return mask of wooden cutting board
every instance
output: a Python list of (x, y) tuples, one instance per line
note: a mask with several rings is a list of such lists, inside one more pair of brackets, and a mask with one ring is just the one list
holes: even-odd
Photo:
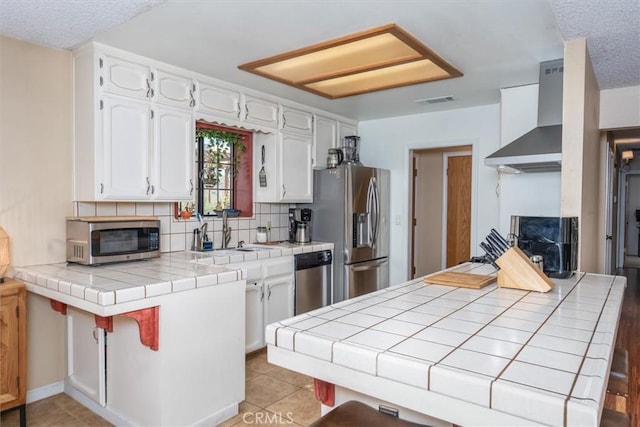
[(482, 275), (469, 273), (447, 272), (441, 272), (426, 277), (422, 280), (427, 283), (469, 288), (476, 289), (480, 289), (492, 283), (496, 280), (495, 276)]

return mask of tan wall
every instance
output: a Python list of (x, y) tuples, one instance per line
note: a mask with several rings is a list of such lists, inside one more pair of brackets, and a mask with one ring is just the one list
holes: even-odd
[(600, 171), (599, 90), (589, 55), (585, 38), (565, 42), (564, 66), (563, 117), (563, 157), (561, 177), (561, 216), (577, 216), (579, 220), (579, 241), (578, 270), (588, 272), (598, 272), (598, 246), (604, 243), (604, 236), (601, 240), (598, 231), (600, 212), (598, 203), (599, 183), (602, 175)]
[[(65, 226), (64, 217), (72, 214), (72, 61), (70, 52), (47, 48), (0, 36), (0, 139), (0, 223), (10, 237), (12, 266), (30, 265), (65, 261)], [(62, 380), (66, 376), (64, 343), (64, 318), (50, 310), (46, 299), (29, 294), (28, 302), (28, 390)]]

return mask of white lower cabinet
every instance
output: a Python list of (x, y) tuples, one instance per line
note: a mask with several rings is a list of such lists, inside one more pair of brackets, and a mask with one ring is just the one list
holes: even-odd
[(246, 286), (246, 313), (245, 336), (245, 351), (248, 352), (258, 349), (264, 346), (264, 333), (262, 328), (264, 321), (264, 291), (262, 282), (248, 282)]
[(293, 256), (289, 255), (276, 258), (254, 261), (228, 266), (232, 268), (241, 268), (247, 270), (247, 284), (245, 290), (246, 303), (245, 326), (245, 353), (257, 350), (265, 346), (265, 329), (268, 324), (292, 317), (294, 313), (294, 265)]
[(294, 311), (293, 306), (294, 278), (290, 275), (280, 277), (266, 280), (263, 285), (265, 294), (264, 321), (264, 326), (293, 316)]
[(106, 339), (104, 329), (95, 327), (95, 320), (93, 315), (83, 311), (67, 307), (67, 338), (68, 380), (72, 386), (102, 406), (106, 406), (106, 362), (105, 358), (106, 348)]

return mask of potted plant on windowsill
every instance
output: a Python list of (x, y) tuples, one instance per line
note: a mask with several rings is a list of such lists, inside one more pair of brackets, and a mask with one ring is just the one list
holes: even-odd
[[(240, 156), (246, 149), (243, 143), (243, 137), (237, 134), (213, 129), (198, 129), (196, 132), (196, 138), (205, 138), (210, 140), (209, 147), (204, 150), (204, 163), (212, 166), (203, 168), (199, 173), (203, 185), (217, 186), (221, 182), (225, 168), (230, 167), (233, 179), (237, 178), (241, 165)], [(231, 149), (235, 152), (235, 156), (231, 156)], [(232, 162), (228, 160), (232, 158)]]

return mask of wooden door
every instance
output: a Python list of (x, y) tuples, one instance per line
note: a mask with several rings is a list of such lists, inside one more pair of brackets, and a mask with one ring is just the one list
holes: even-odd
[(467, 155), (461, 156), (452, 156), (448, 157), (447, 168), (447, 209), (446, 266), (451, 267), (463, 261), (467, 261), (470, 257), (471, 202), (471, 173), (472, 165), (471, 156)]

